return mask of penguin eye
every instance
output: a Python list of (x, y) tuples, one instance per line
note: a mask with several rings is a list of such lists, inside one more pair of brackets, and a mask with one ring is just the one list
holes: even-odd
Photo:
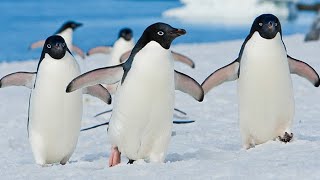
[(262, 28), (263, 24), (262, 21), (261, 23), (260, 21), (259, 26), (261, 26)]
[(163, 31), (159, 31), (156, 33), (160, 36), (164, 35), (164, 32)]
[(65, 43), (62, 43), (62, 47), (65, 47)]
[(279, 25), (277, 24), (279, 23), (275, 23), (275, 26)]
[(49, 48), (51, 48), (51, 44), (47, 44), (47, 48), (51, 49)]

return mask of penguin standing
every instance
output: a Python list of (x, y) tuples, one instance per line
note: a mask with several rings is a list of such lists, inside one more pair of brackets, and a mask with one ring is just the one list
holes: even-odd
[[(84, 53), (80, 48), (73, 44), (73, 31), (79, 27), (83, 26), (82, 25), (82, 23), (78, 23), (73, 21), (68, 21), (64, 23), (54, 34), (59, 35), (63, 37), (68, 47), (69, 48), (73, 51), (77, 53), (80, 57), (84, 59), (85, 58), (85, 54)], [(36, 42), (35, 42), (30, 45), (30, 49), (33, 49), (43, 47), (45, 40), (41, 40)]]
[(238, 58), (228, 65), (219, 69), (210, 75), (202, 84), (203, 89), (205, 93), (224, 82), (238, 79), (239, 110), (240, 122), (240, 129), (243, 147), (247, 149), (270, 140), (278, 138), (284, 142), (289, 142), (292, 138), (291, 128), (294, 115), (294, 102), (292, 82), (290, 74), (296, 74), (307, 79), (317, 88), (320, 83), (319, 76), (315, 70), (307, 64), (291, 57), (287, 54), (285, 46), (282, 40), (282, 36), (281, 25), (277, 17), (271, 14), (263, 14), (256, 18), (253, 23), (249, 34), (242, 45)]
[(107, 54), (111, 52), (111, 59), (109, 63), (108, 62), (108, 66), (116, 65), (120, 64), (120, 59), (121, 55), (130, 50), (134, 47), (134, 42), (132, 30), (128, 28), (124, 28), (120, 30), (118, 38), (113, 45), (113, 47), (107, 46), (100, 46), (93, 48), (88, 51), (87, 55), (90, 55), (98, 53), (102, 53)]
[(119, 86), (116, 93), (114, 107), (110, 121), (108, 132), (113, 145), (111, 154), (109, 160), (109, 166), (114, 166), (120, 163), (120, 152), (129, 158), (131, 164), (134, 160), (143, 159), (152, 162), (163, 162), (165, 158), (168, 145), (171, 137), (174, 102), (175, 97), (174, 90), (177, 89), (189, 94), (199, 101), (203, 100), (204, 93), (200, 85), (193, 79), (186, 75), (174, 70), (173, 65), (173, 57), (169, 49), (172, 42), (175, 38), (186, 33), (184, 29), (176, 29), (165, 23), (155, 23), (146, 28), (141, 37), (133, 49), (128, 60), (124, 63), (119, 65), (97, 69), (84, 74), (73, 80), (68, 86), (66, 91), (71, 92), (77, 89), (96, 84), (112, 84), (120, 81)]
[[(45, 42), (37, 70), (37, 72), (19, 72), (7, 75), (0, 80), (0, 87), (15, 86), (25, 86), (32, 89), (29, 102), (28, 133), (29, 139), (36, 163), (42, 165), (56, 163), (66, 164), (73, 152), (76, 146), (80, 130), (82, 115), (82, 91), (76, 91), (70, 94), (65, 93), (65, 89), (70, 81), (74, 78), (80, 75), (80, 70), (76, 61), (70, 52), (64, 40), (61, 36), (55, 35), (48, 38)], [(91, 87), (86, 88), (83, 92), (97, 97), (109, 104), (111, 103), (111, 96), (107, 90), (100, 85), (96, 85)]]

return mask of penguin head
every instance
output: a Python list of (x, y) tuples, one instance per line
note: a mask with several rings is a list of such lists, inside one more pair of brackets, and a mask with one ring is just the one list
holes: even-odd
[(123, 38), (127, 41), (130, 41), (132, 39), (133, 35), (133, 33), (131, 29), (129, 28), (124, 28), (120, 30), (118, 38), (122, 37)]
[(57, 59), (58, 60), (63, 58), (68, 50), (67, 45), (65, 41), (61, 36), (57, 35), (53, 35), (53, 36), (48, 37), (45, 42), (42, 53), (44, 57), (45, 52), (46, 53), (49, 54), (53, 59)]
[(254, 20), (254, 21), (251, 28), (250, 34), (252, 34), (257, 31), (259, 32), (260, 36), (266, 39), (272, 39), (276, 36), (278, 32), (282, 35), (281, 25), (279, 20), (275, 15), (271, 14), (263, 14), (259, 16)]
[(151, 25), (148, 27), (146, 29), (143, 34), (141, 38), (146, 40), (147, 42), (154, 41), (158, 42), (163, 48), (168, 49), (169, 49), (171, 44), (174, 39), (182, 35), (186, 34), (186, 32), (184, 29), (180, 29), (174, 28), (167, 24), (159, 22)]
[(55, 34), (61, 33), (63, 31), (69, 28), (72, 28), (70, 29), (74, 30), (83, 25), (84, 24), (72, 21), (68, 21), (64, 23)]

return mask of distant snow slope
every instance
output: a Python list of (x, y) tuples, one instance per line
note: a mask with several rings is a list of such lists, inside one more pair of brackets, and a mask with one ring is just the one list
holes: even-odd
[[(161, 164), (152, 164), (139, 161), (131, 165), (127, 165), (127, 159), (123, 157), (121, 165), (111, 168), (107, 167), (110, 145), (107, 135), (107, 127), (102, 127), (91, 131), (81, 132), (77, 147), (67, 166), (55, 165), (48, 167), (41, 167), (35, 164), (27, 136), (27, 117), (29, 90), (22, 87), (13, 87), (0, 89), (0, 160), (1, 164), (0, 171), (1, 179), (130, 179), (217, 179), (320, 179), (320, 88), (315, 88), (306, 80), (294, 75), (292, 76), (295, 95), (296, 106), (295, 121), (293, 127), (295, 139), (292, 143), (286, 144), (279, 142), (271, 141), (247, 151), (241, 149), (240, 136), (238, 124), (237, 82), (226, 83), (208, 93), (203, 103), (198, 103), (187, 95), (177, 91), (176, 107), (187, 112), (189, 119), (196, 120), (194, 124), (184, 125), (174, 125), (175, 136), (172, 137), (165, 163)], [(185, 54), (194, 59), (196, 66), (194, 70), (182, 64), (175, 64), (176, 69), (194, 77), (200, 83), (213, 71), (231, 62), (237, 57), (243, 40), (225, 42), (201, 44), (183, 44), (175, 46), (171, 49)], [(302, 34), (283, 38), (289, 54), (308, 63), (320, 72), (320, 42), (304, 43)], [(85, 95), (84, 100), (83, 128), (106, 121), (102, 118), (92, 118), (95, 114), (111, 107), (96, 99)], [(22, 62), (6, 63), (0, 63), (0, 76), (16, 71), (35, 71), (37, 64), (36, 60)], [(103, 66), (110, 56), (96, 55), (82, 63), (84, 71)], [(104, 116), (107, 120), (109, 115)]]
[(297, 0), (276, 0), (275, 2), (272, 0), (180, 0), (185, 5), (182, 7), (176, 8), (165, 11), (163, 15), (167, 17), (173, 17), (178, 18), (184, 21), (191, 21), (197, 23), (205, 23), (203, 22), (212, 23), (235, 24), (249, 23), (257, 16), (264, 13), (271, 13), (276, 15), (282, 19), (286, 19), (293, 16), (295, 12), (291, 9), (293, 4)]

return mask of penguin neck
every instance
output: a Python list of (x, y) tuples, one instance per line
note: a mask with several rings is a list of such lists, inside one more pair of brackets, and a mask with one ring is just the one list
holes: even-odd
[(73, 30), (72, 28), (68, 28), (63, 31), (57, 34), (58, 35), (62, 36), (64, 39), (66, 43), (68, 48), (72, 49), (72, 44), (73, 44), (72, 42), (73, 38), (72, 40), (73, 34)]

